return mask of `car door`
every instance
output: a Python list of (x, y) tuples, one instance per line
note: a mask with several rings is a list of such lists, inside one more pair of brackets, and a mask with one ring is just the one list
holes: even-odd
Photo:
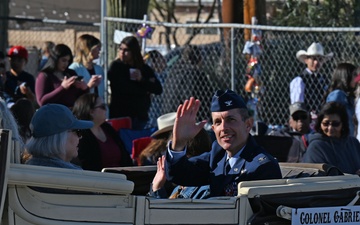
[(11, 143), (11, 132), (8, 130), (0, 130), (0, 182), (0, 217), (2, 216), (4, 207), (4, 204), (6, 196), (7, 184), (7, 172), (9, 168), (10, 161), (9, 156), (10, 158), (10, 152), (9, 154)]

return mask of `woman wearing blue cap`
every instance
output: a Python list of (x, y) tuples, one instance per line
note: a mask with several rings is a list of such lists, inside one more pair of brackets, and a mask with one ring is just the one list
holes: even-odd
[(85, 129), (90, 129), (93, 125), (92, 121), (77, 120), (70, 110), (65, 106), (58, 104), (48, 104), (36, 111), (32, 119), (30, 126), (32, 130), (32, 136), (25, 148), (27, 152), (31, 155), (31, 158), (26, 162), (27, 164), (52, 167), (56, 167), (74, 169), (82, 169), (79, 167), (69, 162), (78, 155), (78, 146), (81, 135), (80, 130)]

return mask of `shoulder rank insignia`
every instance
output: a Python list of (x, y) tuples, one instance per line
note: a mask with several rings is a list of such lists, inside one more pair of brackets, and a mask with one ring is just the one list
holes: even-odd
[(258, 161), (261, 162), (265, 160), (266, 158), (266, 156), (262, 156), (264, 157), (259, 158)]

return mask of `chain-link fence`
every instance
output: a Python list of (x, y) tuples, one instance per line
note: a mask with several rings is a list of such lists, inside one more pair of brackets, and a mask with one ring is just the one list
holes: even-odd
[[(334, 56), (331, 60), (323, 64), (319, 72), (324, 75), (330, 80), (332, 72), (338, 63), (346, 61), (358, 65), (359, 57), (359, 28), (297, 28), (243, 25), (233, 24), (176, 24), (105, 17), (105, 28), (106, 26), (107, 47), (105, 51), (109, 53), (104, 65), (109, 65), (116, 55), (116, 44), (112, 40), (114, 29), (129, 32), (135, 35), (139, 29), (147, 25), (155, 29), (150, 40), (146, 38), (146, 49), (156, 49), (163, 53), (169, 67), (163, 72), (157, 75), (162, 82), (164, 90), (163, 94), (152, 98), (152, 106), (149, 113), (154, 125), (158, 116), (166, 112), (175, 111), (179, 103), (190, 96), (195, 96), (203, 102), (199, 115), (199, 120), (209, 118), (209, 106), (211, 97), (215, 90), (229, 88), (244, 96), (247, 100), (251, 99), (251, 93), (245, 92), (244, 88), (247, 81), (245, 74), (247, 61), (242, 53), (245, 43), (244, 34), (252, 28), (262, 30), (261, 44), (262, 48), (262, 53), (259, 59), (261, 67), (261, 76), (262, 84), (257, 106), (259, 119), (269, 124), (286, 124), (289, 117), (289, 111), (290, 97), (289, 84), (292, 79), (302, 73), (307, 66), (296, 59), (296, 52), (302, 49), (306, 51), (313, 41), (320, 42), (324, 47), (324, 53), (333, 52)], [(194, 50), (188, 51), (188, 44), (198, 47)]]
[(24, 70), (32, 74), (36, 77), (39, 69), (38, 67), (41, 56), (41, 48), (45, 41), (51, 41), (58, 45), (60, 43), (68, 45), (72, 51), (74, 50), (77, 37), (85, 33), (93, 35), (100, 39), (100, 24), (77, 22), (58, 20), (47, 20), (16, 18), (6, 18), (8, 21), (8, 40), (9, 46), (21, 45), (27, 48), (29, 52), (29, 60)]
[[(152, 125), (156, 125), (156, 118), (165, 112), (175, 111), (178, 104), (185, 98), (193, 95), (204, 101), (198, 119), (208, 119), (210, 99), (215, 90), (230, 88), (241, 94), (247, 99), (251, 99), (251, 94), (244, 91), (244, 87), (247, 81), (245, 74), (247, 62), (242, 52), (245, 43), (244, 33), (252, 28), (260, 29), (263, 33), (261, 44), (263, 51), (259, 59), (261, 67), (261, 79), (263, 83), (259, 97), (258, 108), (258, 115), (260, 119), (269, 124), (283, 124), (287, 122), (288, 116), (288, 106), (290, 102), (289, 91), (289, 83), (293, 78), (301, 73), (305, 66), (296, 59), (296, 52), (301, 49), (306, 50), (313, 41), (321, 41), (326, 53), (333, 52), (334, 56), (330, 61), (326, 62), (319, 71), (330, 79), (333, 70), (339, 62), (351, 62), (355, 65), (359, 65), (359, 36), (360, 28), (296, 28), (242, 25), (234, 24), (176, 24), (137, 20), (104, 17), (103, 47), (104, 59), (103, 64), (105, 68), (116, 58), (117, 46), (113, 39), (114, 30), (125, 31), (134, 34), (146, 24), (154, 29), (151, 39), (145, 39), (144, 43), (147, 51), (155, 49), (162, 53), (167, 62), (167, 68), (162, 72), (157, 74), (163, 85), (164, 91), (162, 95), (153, 96), (151, 109), (149, 113)], [(8, 40), (10, 45), (22, 45), (28, 48), (30, 55), (26, 70), (36, 76), (38, 70), (39, 50), (44, 41), (52, 41), (56, 43), (64, 43), (74, 50), (76, 38), (86, 32), (100, 38), (99, 24), (83, 23), (74, 23), (63, 21), (52, 21), (9, 18)], [(198, 47), (189, 50), (188, 44)]]

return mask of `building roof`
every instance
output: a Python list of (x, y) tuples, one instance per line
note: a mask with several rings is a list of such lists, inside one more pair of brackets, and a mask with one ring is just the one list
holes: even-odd
[(44, 19), (63, 20), (85, 22), (100, 22), (101, 18), (101, 1), (99, 0), (36, 0), (10, 0), (9, 6), (10, 12), (10, 17), (30, 18), (35, 19)]
[[(101, 0), (10, 0), (9, 6), (10, 10), (10, 17), (15, 17), (37, 19), (66, 20), (69, 21), (87, 22), (96, 23), (100, 22), (101, 18)], [(178, 6), (195, 6), (198, 4), (198, 0), (178, 0), (177, 3)], [(202, 0), (202, 4), (209, 5), (214, 0)]]

